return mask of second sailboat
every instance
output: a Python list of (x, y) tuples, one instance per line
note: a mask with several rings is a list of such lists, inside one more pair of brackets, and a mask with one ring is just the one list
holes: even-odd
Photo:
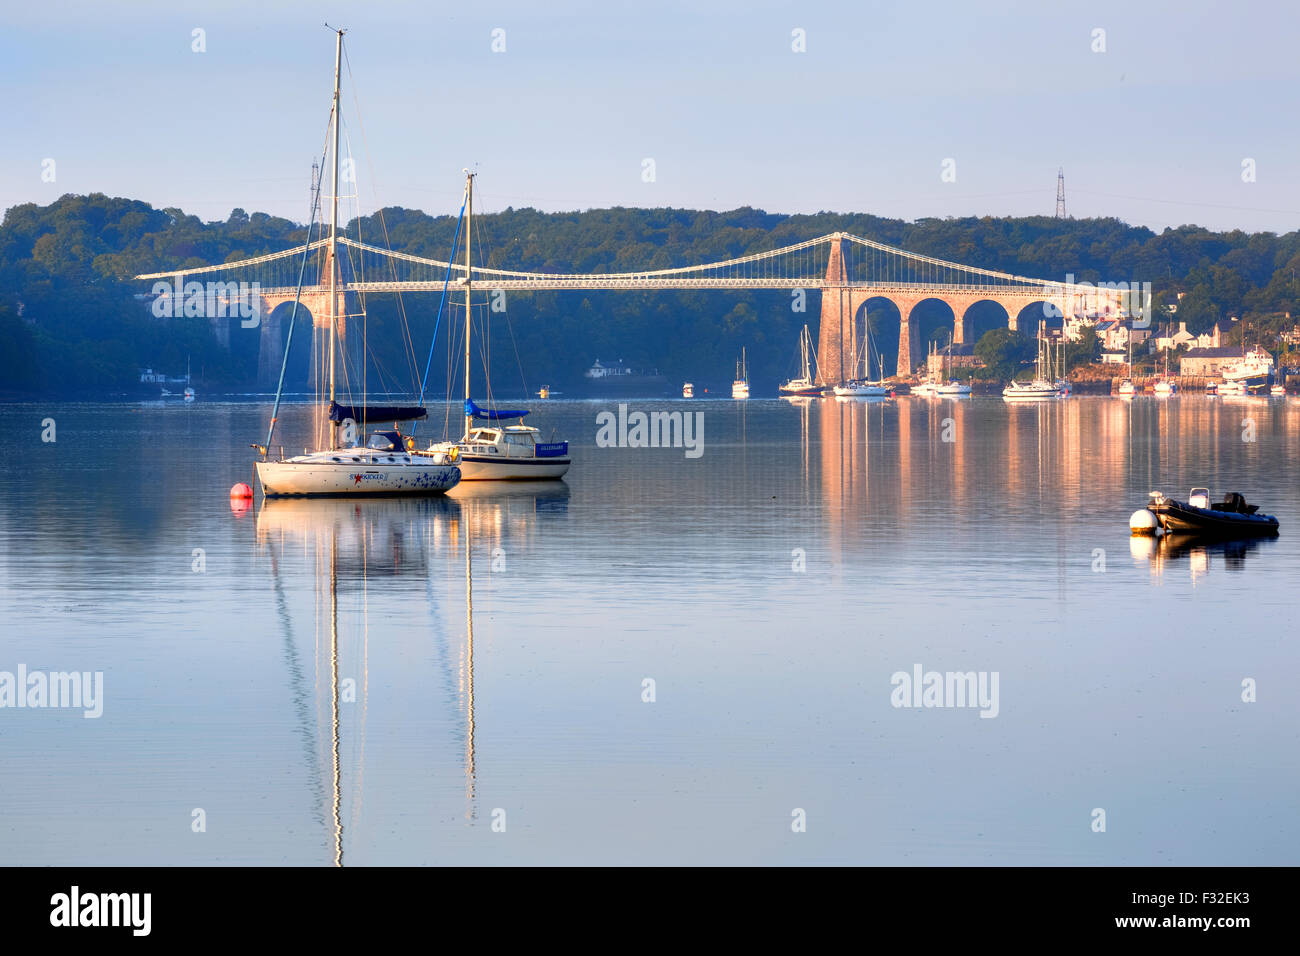
[[(474, 174), (466, 171), (466, 199), (464, 369), (464, 436), (458, 441), (432, 442), (425, 454), (450, 456), (459, 466), (462, 480), (529, 480), (562, 478), (572, 463), (567, 442), (541, 442), (539, 429), (522, 424), (528, 410), (482, 408), (474, 402), (471, 391), (472, 279), (471, 251), (472, 247), (473, 184)], [(504, 424), (510, 419), (519, 419), (517, 424)], [(476, 420), (486, 424), (476, 426)]]

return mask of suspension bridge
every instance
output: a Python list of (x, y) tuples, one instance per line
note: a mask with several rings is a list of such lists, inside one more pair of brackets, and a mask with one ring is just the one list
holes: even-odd
[[(967, 311), (977, 303), (990, 301), (1003, 306), (1010, 329), (1018, 328), (1022, 311), (1034, 305), (1051, 307), (1034, 311), (1035, 323), (1047, 313), (1065, 317), (1110, 316), (1126, 310), (1125, 284), (1090, 284), (1033, 278), (964, 265), (910, 252), (842, 231), (798, 243), (716, 262), (651, 270), (588, 274), (560, 274), (473, 267), (472, 288), (488, 295), (500, 292), (615, 290), (784, 290), (820, 293), (819, 378), (824, 385), (854, 377), (861, 349), (866, 307), (872, 300), (887, 300), (899, 310), (898, 375), (908, 375), (917, 363), (912, 316), (917, 305), (935, 299), (952, 311), (953, 343), (964, 343)], [(451, 288), (464, 287), (467, 266), (381, 248), (340, 235), (273, 253), (232, 262), (137, 275), (134, 279), (154, 282), (153, 291), (140, 297), (153, 305), (155, 314), (209, 317), (216, 338), (229, 348), (233, 315), (257, 316), (239, 325), (258, 330), (259, 384), (272, 384), (283, 357), (285, 324), (295, 297), (319, 327), (328, 325), (332, 278), (337, 316), (347, 316), (346, 297), (388, 293), (442, 292), (449, 272)], [(346, 334), (340, 317), (339, 335)]]

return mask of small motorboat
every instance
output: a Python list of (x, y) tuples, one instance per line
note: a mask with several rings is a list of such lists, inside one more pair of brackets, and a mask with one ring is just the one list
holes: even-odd
[(1235, 492), (1227, 494), (1221, 502), (1211, 502), (1208, 488), (1192, 488), (1186, 502), (1171, 498), (1158, 491), (1152, 491), (1146, 509), (1154, 515), (1161, 528), (1166, 532), (1178, 532), (1226, 536), (1277, 535), (1280, 523), (1275, 516), (1258, 513), (1258, 506), (1248, 504), (1242, 495)]
[(693, 398), (694, 394), (694, 385), (690, 382), (683, 383), (682, 392), (682, 398)]

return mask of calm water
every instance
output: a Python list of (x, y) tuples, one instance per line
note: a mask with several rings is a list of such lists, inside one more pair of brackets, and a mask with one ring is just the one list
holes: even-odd
[[(1296, 602), (1300, 554), (1300, 403), (1184, 397), (1170, 401), (1079, 398), (1040, 407), (911, 399), (872, 404), (696, 401), (634, 404), (704, 413), (704, 450), (596, 448), (596, 413), (617, 403), (537, 403), (536, 424), (572, 441), (577, 461), (567, 481), (547, 487), (463, 486), (445, 500), (259, 501), (244, 514), (231, 511), (228, 487), (251, 476), (249, 443), (265, 437), (265, 404), (0, 406), (12, 453), (0, 458), (0, 669), (103, 671), (103, 717), (85, 720), (80, 710), (0, 709), (0, 860), (9, 864), (883, 863), (1295, 864), (1300, 856)], [(1239, 491), (1281, 517), (1283, 536), (1242, 549), (1162, 549), (1128, 538), (1127, 518), (1153, 488), (1182, 496), (1194, 484)], [(891, 674), (923, 670), (998, 672), (998, 716), (986, 720), (973, 708), (894, 708)], [(305, 408), (285, 412), (285, 445), (303, 444)], [(45, 417), (56, 419), (57, 442), (40, 441)], [(1256, 679), (1258, 702), (1242, 702), (1244, 679)], [(1092, 832), (1094, 807), (1106, 810), (1106, 832)], [(806, 832), (792, 832), (795, 809), (806, 812)]]

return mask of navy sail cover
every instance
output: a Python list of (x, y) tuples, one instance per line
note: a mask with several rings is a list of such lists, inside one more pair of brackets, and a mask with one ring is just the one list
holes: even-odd
[(519, 418), (529, 414), (529, 410), (508, 410), (482, 409), (474, 403), (473, 399), (466, 399), (464, 407), (466, 415), (485, 420), (501, 420)]
[(365, 424), (375, 422), (392, 422), (425, 419), (428, 411), (421, 406), (392, 406), (372, 405), (364, 406), (342, 405), (332, 402), (330, 406), (329, 419), (333, 422), (340, 422), (350, 419), (358, 424)]

